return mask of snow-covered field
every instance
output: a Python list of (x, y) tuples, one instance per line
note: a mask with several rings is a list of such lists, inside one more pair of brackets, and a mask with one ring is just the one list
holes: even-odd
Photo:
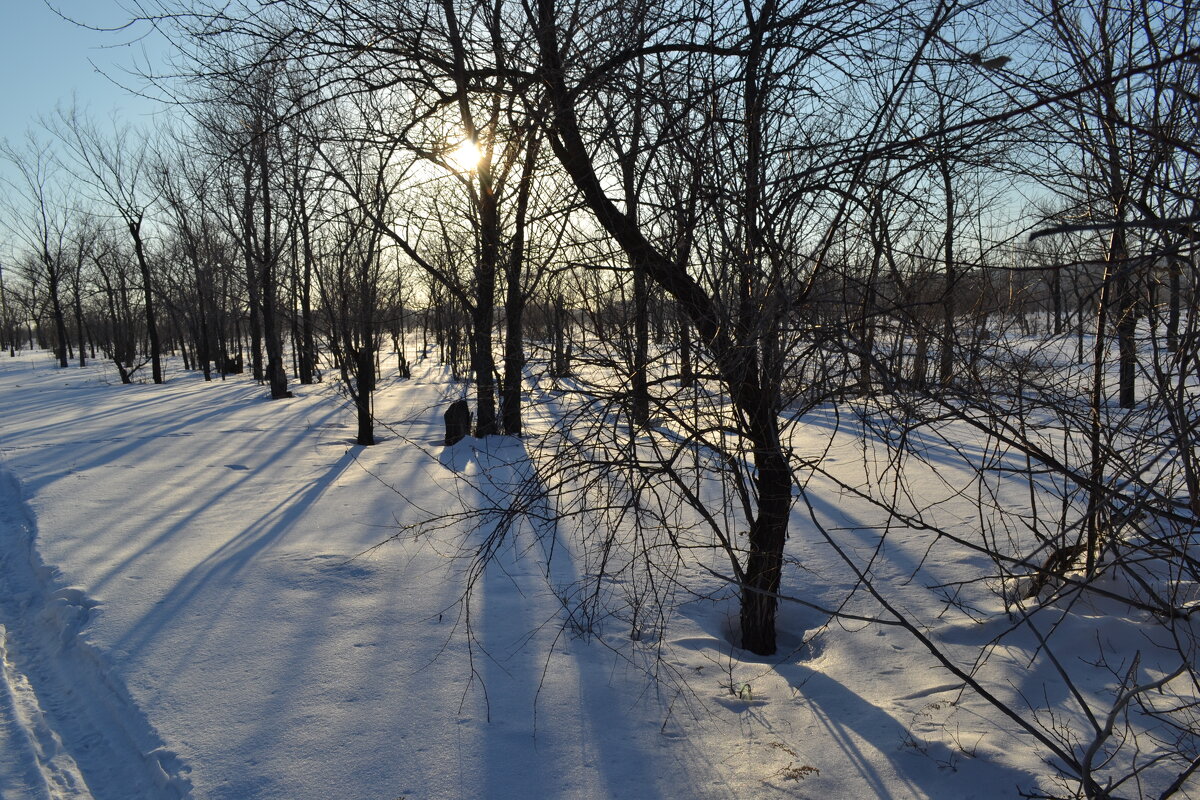
[[(446, 798), (1001, 798), (1049, 786), (1045, 752), (938, 664), (911, 634), (896, 626), (839, 621), (796, 603), (783, 605), (779, 656), (757, 658), (730, 645), (735, 595), (709, 574), (690, 576), (697, 598), (676, 607), (661, 641), (631, 641), (628, 629), (598, 627), (587, 637), (565, 620), (563, 586), (583, 567), (566, 540), (549, 569), (541, 544), (516, 531), (479, 576), (472, 572), (475, 532), (456, 525), (405, 528), (463, 508), (525, 453), (522, 440), (500, 437), (442, 446), (441, 411), (462, 389), (424, 361), (409, 382), (384, 381), (375, 401), (382, 443), (369, 449), (353, 445), (353, 413), (328, 381), (274, 403), (246, 377), (208, 383), (175, 369), (166, 384), (122, 386), (105, 365), (59, 370), (44, 352), (0, 359), (0, 798), (409, 799)], [(847, 550), (874, 561), (873, 574), (937, 641), (965, 661), (1014, 625), (990, 588), (975, 585), (966, 615), (924, 587), (936, 572), (949, 581), (987, 560), (945, 547), (929, 560), (930, 533), (895, 529), (882, 541), (848, 496), (814, 478), (808, 493), (828, 525), (842, 524)], [(785, 579), (786, 591), (817, 604), (840, 604), (856, 580), (811, 528), (809, 507), (798, 503), (789, 551), (804, 567)], [(1037, 641), (1014, 633), (976, 671), (1006, 697), (1069, 705), (1050, 667), (1029, 668)], [(798, 430), (830, 464), (862, 465), (860, 437), (838, 434), (819, 417)], [(1061, 628), (1080, 658), (1108, 631), (1097, 610), (1092, 622)], [(952, 458), (915, 485), (954, 496)], [(936, 506), (972, 525), (968, 497)], [(1114, 665), (1141, 644), (1117, 641), (1110, 650)], [(878, 612), (860, 593), (849, 605), (863, 614)], [(1101, 703), (1108, 686), (1081, 682)]]

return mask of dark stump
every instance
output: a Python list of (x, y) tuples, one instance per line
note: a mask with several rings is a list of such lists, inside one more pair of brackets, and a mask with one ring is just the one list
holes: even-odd
[(446, 430), (445, 445), (450, 446), (455, 444), (471, 433), (471, 426), (472, 416), (466, 400), (459, 400), (452, 403), (444, 415)]

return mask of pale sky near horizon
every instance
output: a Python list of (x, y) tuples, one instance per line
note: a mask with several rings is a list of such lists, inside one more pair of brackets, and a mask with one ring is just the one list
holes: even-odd
[[(138, 97), (114, 84), (104, 73), (124, 84), (142, 88), (142, 80), (129, 72), (149, 61), (161, 61), (165, 48), (156, 35), (146, 36), (146, 26), (113, 33), (83, 28), (59, 17), (44, 0), (0, 0), (0, 137), (17, 144), (41, 116), (50, 116), (58, 105), (70, 105), (73, 93), (81, 107), (86, 107), (93, 116), (104, 119), (113, 114), (133, 125), (145, 124), (162, 105), (146, 98)], [(96, 27), (115, 27), (129, 21), (118, 0), (49, 0), (52, 5), (66, 15)]]

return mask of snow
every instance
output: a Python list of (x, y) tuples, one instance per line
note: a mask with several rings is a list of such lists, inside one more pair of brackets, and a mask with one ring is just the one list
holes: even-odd
[[(384, 380), (376, 400), (381, 444), (367, 449), (353, 445), (353, 412), (332, 383), (291, 387), (296, 398), (273, 402), (245, 377), (207, 383), (174, 367), (166, 384), (121, 386), (105, 365), (59, 370), (44, 352), (0, 359), (0, 798), (354, 799), (463, 798), (711, 798), (778, 797), (1001, 798), (1048, 786), (1047, 753), (937, 663), (911, 634), (896, 626), (835, 619), (804, 605), (783, 604), (779, 656), (757, 657), (731, 645), (735, 594), (699, 568), (679, 577), (697, 592), (671, 609), (663, 634), (634, 642), (614, 599), (595, 616), (580, 616), (571, 586), (594, 565), (568, 536), (552, 551), (526, 527), (514, 527), (482, 569), (474, 556), (488, 527), (453, 514), (494, 503), (535, 452), (531, 441), (499, 437), (441, 446), (441, 412), (463, 391), (430, 362), (417, 363), (412, 381)], [(881, 535), (872, 509), (826, 475), (813, 474), (788, 549), (801, 565), (786, 581), (786, 592), (823, 607), (881, 617), (848, 565), (813, 528), (813, 519), (838, 532), (851, 563), (863, 566), (944, 646), (1006, 699), (1047, 698), (1052, 710), (1069, 703), (1051, 668), (1036, 659), (1037, 640), (1005, 614), (1002, 600), (986, 586), (973, 588), (974, 619), (924, 587), (936, 577), (950, 581), (983, 558), (918, 529), (896, 528)], [(862, 483), (863, 445), (848, 423), (817, 416), (795, 434), (848, 484)], [(911, 478), (927, 509), (971, 525), (971, 509), (947, 453)], [(1082, 623), (1074, 611), (1062, 634), (1083, 659), (1099, 637), (1123, 635), (1136, 618), (1101, 618), (1099, 609)], [(1153, 646), (1151, 634), (1112, 644), (1113, 670), (1082, 687), (1101, 701), (1133, 653)], [(531, 418), (554, 414), (553, 403), (539, 401)], [(973, 666), (983, 645), (995, 641), (987, 660)], [(935, 542), (944, 554), (933, 563), (924, 556)]]

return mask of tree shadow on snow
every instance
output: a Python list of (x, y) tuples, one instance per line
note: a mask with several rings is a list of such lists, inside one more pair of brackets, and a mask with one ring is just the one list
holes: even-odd
[[(172, 625), (177, 616), (187, 612), (194, 600), (211, 586), (224, 587), (227, 593), (235, 592), (238, 587), (235, 577), (268, 548), (282, 539), (304, 516), (309, 509), (355, 461), (354, 450), (347, 450), (321, 477), (297, 489), (281, 499), (191, 569), (162, 600), (115, 645), (117, 650), (134, 654), (155, 640), (159, 631)], [(202, 642), (199, 637), (193, 643), (193, 649), (202, 648)], [(187, 654), (180, 654), (183, 661), (188, 659)]]
[(472, 677), (481, 692), (476, 710), (477, 742), (472, 754), (479, 759), (480, 793), (495, 797), (573, 798), (590, 786), (603, 785), (608, 796), (659, 799), (657, 754), (639, 746), (640, 739), (620, 733), (632, 727), (633, 694), (613, 680), (612, 653), (599, 643), (575, 639), (570, 628), (568, 586), (578, 578), (568, 546), (556, 539), (562, 534), (534, 456), (528, 452), (524, 441), (514, 437), (490, 437), (484, 440), (467, 439), (443, 450), (438, 459), (445, 467), (470, 481), (476, 507), (485, 511), (473, 524), (466, 544), (471, 562), (467, 572), (466, 608)]

